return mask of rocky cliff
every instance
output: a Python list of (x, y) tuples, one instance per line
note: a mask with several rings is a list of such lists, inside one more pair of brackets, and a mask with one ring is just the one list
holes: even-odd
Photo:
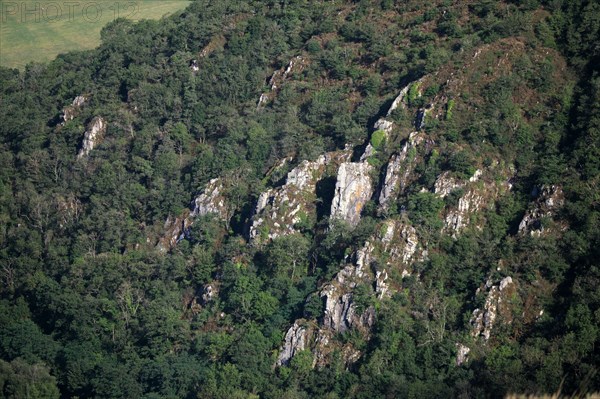
[(271, 188), (259, 195), (249, 230), (249, 237), (252, 242), (256, 243), (296, 232), (296, 225), (302, 221), (315, 223), (317, 219), (317, 185), (330, 175), (335, 174), (344, 162), (348, 160), (351, 154), (350, 149), (324, 154), (314, 161), (305, 160), (289, 172), (285, 182), (282, 186)]
[(332, 203), (331, 212), (331, 218), (343, 220), (354, 226), (360, 221), (361, 213), (364, 206), (371, 197), (373, 193), (373, 186), (370, 175), (372, 171), (371, 166), (364, 161), (359, 163), (343, 163), (340, 167), (338, 172), (334, 198)]
[(82, 144), (77, 156), (78, 158), (82, 158), (88, 156), (89, 154), (95, 147), (101, 139), (103, 135), (106, 131), (107, 127), (106, 121), (101, 117), (96, 116), (92, 119), (88, 125), (83, 138)]

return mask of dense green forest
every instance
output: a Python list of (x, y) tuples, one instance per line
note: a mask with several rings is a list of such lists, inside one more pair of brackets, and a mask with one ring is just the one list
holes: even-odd
[[(29, 63), (23, 71), (0, 68), (0, 398), (290, 398), (503, 397), (508, 394), (557, 393), (580, 395), (600, 391), (600, 31), (600, 3), (592, 0), (433, 1), (401, 0), (309, 1), (301, 0), (196, 0), (185, 10), (158, 21), (115, 20), (102, 29), (102, 43), (97, 49), (60, 55), (48, 64)], [(343, 192), (352, 186), (347, 205)]]

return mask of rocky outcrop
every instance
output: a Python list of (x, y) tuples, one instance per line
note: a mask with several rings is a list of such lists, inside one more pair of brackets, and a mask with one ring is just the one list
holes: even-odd
[(166, 252), (174, 248), (176, 244), (185, 238), (187, 233), (197, 217), (215, 213), (221, 219), (226, 221), (229, 215), (227, 206), (226, 199), (223, 195), (224, 187), (222, 179), (217, 178), (209, 181), (202, 192), (195, 198), (191, 205), (191, 210), (186, 210), (183, 214), (176, 218), (168, 217), (163, 228), (164, 231), (155, 248), (162, 252)]
[(226, 37), (220, 34), (213, 37), (209, 43), (202, 49), (198, 55), (199, 58), (206, 58), (214, 52), (223, 48), (226, 43)]
[(435, 182), (434, 187), (434, 192), (438, 195), (443, 198), (447, 196), (451, 193), (460, 190), (460, 197), (457, 204), (447, 207), (444, 218), (444, 231), (450, 232), (454, 234), (457, 233), (470, 224), (471, 218), (475, 214), (482, 209), (494, 203), (495, 199), (504, 193), (510, 190), (511, 186), (507, 179), (499, 181), (489, 177), (482, 179), (483, 173), (481, 170), (476, 170), (473, 176), (467, 180), (460, 180), (453, 177), (447, 172), (442, 173)]
[(79, 111), (87, 101), (89, 99), (83, 95), (79, 96), (75, 97), (71, 105), (64, 108), (61, 114), (61, 118), (62, 120), (61, 124), (63, 125), (67, 122), (74, 119), (78, 115)]
[(350, 149), (341, 151), (328, 153), (321, 156), (315, 161), (304, 161), (288, 173), (286, 183), (282, 186), (270, 189), (264, 192), (259, 196), (249, 232), (250, 241), (270, 240), (283, 235), (291, 234), (297, 231), (295, 226), (304, 218), (316, 219), (317, 183), (324, 178), (328, 168), (334, 170), (342, 163), (348, 160), (351, 154)]
[(213, 283), (209, 284), (205, 284), (202, 290), (202, 304), (205, 305), (211, 302), (218, 296), (218, 292), (217, 285)]
[(344, 333), (352, 327), (370, 329), (374, 322), (375, 316), (374, 307), (369, 307), (360, 314), (356, 311), (356, 306), (353, 300), (353, 294), (349, 292), (341, 295), (339, 287), (331, 283), (320, 292), (325, 301), (325, 307), (323, 321), (323, 327), (330, 329), (338, 333)]
[[(323, 314), (318, 318), (319, 324), (308, 323), (300, 318), (288, 331), (277, 365), (286, 364), (294, 352), (293, 348), (310, 349), (314, 356), (314, 365), (325, 365), (333, 349), (338, 343), (334, 338), (336, 334), (342, 334), (352, 330), (357, 331), (367, 339), (376, 319), (375, 306), (369, 305), (362, 309), (357, 305), (354, 291), (360, 283), (363, 287), (370, 287), (371, 295), (380, 299), (390, 298), (395, 288), (390, 284), (388, 270), (402, 270), (402, 276), (409, 274), (407, 270), (412, 270), (411, 266), (414, 261), (422, 260), (425, 252), (418, 243), (415, 229), (401, 220), (390, 219), (383, 222), (376, 234), (369, 238), (362, 247), (346, 258), (343, 266), (333, 279), (322, 287), (318, 295), (323, 299), (324, 307)], [(344, 362), (350, 364), (358, 360), (362, 353), (349, 343), (340, 348)], [(302, 332), (300, 326), (306, 329)], [(302, 345), (292, 345), (296, 342)]]
[(226, 201), (223, 195), (224, 188), (222, 180), (218, 178), (216, 178), (209, 181), (200, 195), (197, 196), (192, 203), (192, 209), (191, 217), (193, 218), (213, 213), (217, 215), (224, 220), (228, 218), (228, 210), (226, 206)]
[(546, 231), (542, 223), (544, 218), (552, 218), (558, 209), (564, 205), (564, 196), (561, 186), (552, 185), (534, 189), (532, 196), (537, 197), (531, 207), (525, 214), (519, 225), (518, 230), (520, 234), (529, 234), (533, 236), (539, 236)]
[(308, 331), (306, 327), (300, 325), (297, 320), (286, 333), (283, 345), (280, 351), (276, 364), (278, 366), (287, 365), (296, 353), (305, 349), (308, 341)]
[(372, 168), (368, 163), (351, 163), (347, 162), (340, 165), (338, 172), (334, 198), (331, 209), (331, 218), (344, 220), (353, 226), (356, 226), (360, 220), (362, 209), (373, 193), (373, 188), (370, 175)]
[(388, 298), (386, 297), (391, 297), (390, 287), (387, 281), (388, 279), (388, 272), (384, 269), (376, 272), (375, 289), (376, 294), (379, 299)]
[(176, 246), (176, 244), (185, 238), (185, 233), (192, 223), (192, 219), (187, 215), (185, 214), (179, 217), (173, 218), (169, 216), (165, 222), (163, 229), (164, 233), (155, 247), (161, 252), (166, 252)]
[(81, 158), (89, 155), (89, 154), (95, 147), (102, 136), (105, 132), (107, 127), (105, 120), (101, 117), (94, 117), (89, 124), (84, 134), (82, 145), (77, 156), (79, 158)]
[(274, 98), (276, 92), (292, 73), (297, 73), (302, 71), (308, 63), (308, 60), (299, 55), (290, 60), (287, 67), (275, 71), (269, 81), (270, 92), (262, 93), (257, 104), (257, 109), (261, 108)]
[(438, 176), (434, 184), (434, 193), (438, 195), (443, 198), (450, 194), (452, 192), (463, 187), (465, 183), (460, 181), (451, 175), (450, 172), (444, 172)]
[(448, 230), (457, 232), (464, 228), (468, 223), (470, 215), (481, 209), (484, 202), (484, 198), (478, 190), (470, 190), (459, 199), (457, 208), (448, 212), (445, 218), (445, 229)]
[(469, 355), (471, 349), (463, 344), (457, 343), (456, 345), (457, 349), (456, 364), (458, 366), (460, 366), (468, 361), (468, 353)]
[(415, 258), (419, 247), (418, 238), (414, 227), (397, 221), (392, 221), (386, 223), (386, 236), (382, 239), (384, 251), (388, 253), (389, 257), (387, 261), (387, 265), (397, 265), (406, 266)]
[(428, 104), (426, 107), (419, 109), (416, 116), (414, 125), (417, 131), (423, 130), (425, 128), (427, 115), (432, 112), (434, 108), (434, 104)]
[(422, 136), (417, 132), (413, 132), (404, 143), (400, 152), (392, 155), (387, 165), (385, 176), (381, 185), (378, 200), (381, 210), (385, 212), (389, 209), (391, 202), (395, 200), (404, 193), (410, 181), (411, 174), (413, 173), (416, 162), (417, 147), (423, 140)]
[(474, 309), (470, 322), (472, 328), (471, 336), (475, 337), (482, 336), (486, 341), (489, 340), (493, 327), (498, 315), (503, 315), (503, 320), (508, 323), (511, 322), (509, 305), (507, 301), (514, 292), (515, 288), (511, 277), (506, 277), (497, 284), (493, 285), (491, 280), (487, 281), (484, 288), (487, 292), (485, 303), (482, 309)]
[[(395, 125), (391, 118), (391, 114), (399, 107), (405, 108), (405, 99), (410, 87), (414, 84), (420, 84), (419, 81), (408, 85), (402, 89), (392, 103), (385, 116), (378, 119), (373, 126), (373, 131), (381, 131), (384, 133), (386, 140), (390, 136), (395, 126)], [(359, 161), (364, 161), (376, 152), (372, 144), (369, 142), (366, 147), (364, 152)]]
[(193, 73), (198, 72), (200, 68), (199, 67), (198, 61), (195, 59), (194, 59), (190, 61), (190, 68)]
[(404, 101), (410, 87), (413, 83), (403, 88), (394, 100), (391, 105), (386, 114), (386, 116), (379, 119), (374, 123), (373, 130), (382, 130), (388, 135), (393, 131), (394, 125), (390, 118), (393, 111), (394, 111), (399, 107), (405, 107)]

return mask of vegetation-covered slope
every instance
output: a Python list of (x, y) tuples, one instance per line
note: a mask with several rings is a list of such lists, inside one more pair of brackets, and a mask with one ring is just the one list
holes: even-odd
[(599, 62), (600, 7), (594, 2), (392, 1), (322, 2), (284, 1), (196, 1), (180, 14), (158, 21), (116, 20), (103, 29), (101, 47), (87, 52), (62, 55), (49, 64), (29, 64), (23, 72), (0, 68), (2, 87), (0, 170), (1, 265), (0, 388), (5, 397), (137, 397), (260, 398), (487, 397), (500, 397), (508, 393), (597, 391), (599, 312), (598, 284)]

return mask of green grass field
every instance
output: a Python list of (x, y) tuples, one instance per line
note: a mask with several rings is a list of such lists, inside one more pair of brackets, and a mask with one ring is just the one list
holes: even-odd
[(82, 50), (94, 48), (100, 43), (100, 31), (104, 25), (118, 17), (129, 18), (133, 20), (148, 19), (157, 19), (167, 14), (184, 9), (191, 2), (187, 0), (169, 0), (165, 1), (151, 0), (122, 1), (110, 0), (89, 1), (85, 0), (31, 1), (18, 1), (0, 0), (0, 66), (22, 69), (26, 63), (33, 61), (40, 62), (52, 60), (59, 54), (75, 50)]

